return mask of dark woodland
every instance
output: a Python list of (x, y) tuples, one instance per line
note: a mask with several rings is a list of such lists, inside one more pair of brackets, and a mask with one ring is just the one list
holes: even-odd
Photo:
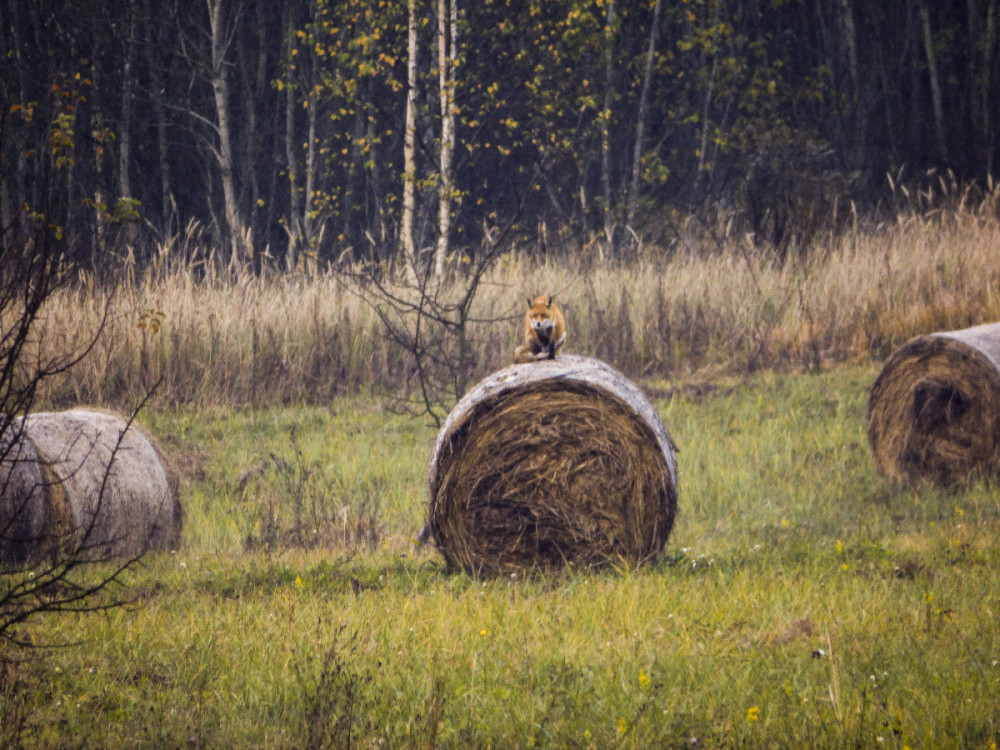
[[(291, 0), (282, 4), (257, 0), (5, 0), (0, 6), (0, 213), (7, 239), (45, 223), (63, 239), (74, 260), (100, 271), (128, 255), (141, 264), (173, 237), (197, 227), (232, 264), (256, 269), (271, 261), (292, 268), (303, 262), (390, 261), (409, 246), (418, 254), (448, 248), (474, 254), (499, 226), (518, 251), (568, 254), (593, 244), (613, 259), (642, 246), (668, 254), (688, 227), (747, 234), (782, 251), (801, 247), (850, 218), (891, 209), (892, 185), (922, 186), (941, 178), (986, 186), (997, 167), (1000, 91), (996, 0), (944, 3), (927, 0), (590, 0), (410, 0)], [(405, 162), (408, 111), (413, 160)], [(410, 217), (404, 217), (407, 184), (413, 192)]]

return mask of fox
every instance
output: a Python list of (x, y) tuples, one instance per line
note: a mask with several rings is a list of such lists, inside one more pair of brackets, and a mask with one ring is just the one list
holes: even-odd
[(542, 295), (532, 299), (528, 297), (528, 307), (525, 317), (524, 343), (516, 347), (514, 357), (515, 364), (526, 363), (554, 358), (565, 342), (566, 334), (564, 317), (561, 311), (555, 304), (553, 295)]

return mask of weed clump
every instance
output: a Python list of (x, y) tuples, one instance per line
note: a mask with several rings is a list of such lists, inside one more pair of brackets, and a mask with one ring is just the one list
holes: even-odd
[(244, 547), (249, 553), (258, 550), (336, 548), (351, 550), (377, 548), (383, 536), (379, 499), (385, 491), (377, 478), (349, 477), (340, 472), (332, 471), (320, 460), (306, 457), (293, 428), (288, 435), (288, 450), (278, 454), (271, 452), (256, 466), (244, 472), (238, 480), (238, 488), (249, 509)]

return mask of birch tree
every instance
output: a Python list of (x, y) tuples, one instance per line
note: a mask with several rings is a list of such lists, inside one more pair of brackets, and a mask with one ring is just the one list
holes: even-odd
[(605, 85), (602, 109), (599, 116), (601, 137), (601, 182), (603, 201), (603, 223), (605, 243), (609, 251), (613, 251), (614, 235), (613, 206), (611, 186), (610, 141), (610, 129), (612, 112), (614, 67), (613, 60), (616, 18), (615, 13), (615, 0), (607, 0), (607, 9), (604, 46), (604, 77)]
[(454, 102), (458, 37), (458, 0), (438, 0), (438, 56), (440, 111), (441, 115), (440, 134), (438, 236), (434, 260), (434, 275), (439, 278), (443, 273), (445, 260), (448, 253), (452, 219), (453, 180), (452, 163), (455, 141), (455, 122), (456, 110)]
[(230, 94), (226, 58), (234, 30), (226, 25), (223, 10), (224, 0), (206, 0), (210, 24), (211, 84), (214, 96), (218, 145), (216, 154), (223, 191), (226, 228), (233, 260), (239, 263), (243, 262), (243, 253), (249, 254), (249, 248), (244, 245), (246, 236), (235, 184), (229, 100)]
[(416, 166), (415, 153), (418, 56), (419, 50), (416, 0), (408, 0), (407, 73), (407, 92), (405, 117), (404, 148), (403, 199), (401, 225), (401, 240), (404, 256), (404, 263), (410, 283), (416, 283), (417, 253), (414, 238), (414, 218), (416, 199)]
[(636, 129), (632, 160), (631, 179), (626, 214), (626, 225), (631, 229), (638, 206), (642, 169), (642, 159), (646, 117), (653, 73), (653, 66), (656, 53), (656, 47), (660, 20), (662, 0), (656, 0), (650, 30), (642, 87), (636, 120)]

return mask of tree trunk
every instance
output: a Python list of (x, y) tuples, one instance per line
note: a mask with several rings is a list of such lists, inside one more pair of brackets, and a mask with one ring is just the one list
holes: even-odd
[(301, 224), (303, 234), (302, 238), (306, 247), (311, 251), (316, 251), (314, 235), (314, 224), (313, 220), (314, 212), (314, 197), (316, 177), (316, 166), (317, 138), (316, 134), (318, 101), (315, 85), (310, 85), (307, 114), (308, 118), (308, 133), (305, 170), (305, 192), (302, 210), (302, 219)]
[(612, 213), (611, 181), (610, 174), (610, 123), (613, 82), (613, 49), (615, 14), (615, 0), (608, 0), (606, 17), (604, 58), (605, 66), (605, 87), (600, 121), (601, 125), (601, 178), (603, 201), (603, 217), (605, 240), (608, 250), (612, 251), (614, 229)]
[(120, 198), (127, 199), (132, 197), (130, 182), (130, 162), (134, 85), (134, 62), (136, 43), (136, 9), (134, 0), (128, 3), (128, 17), (127, 23), (128, 33), (125, 43), (125, 51), (122, 75), (122, 117), (120, 131), (117, 136), (119, 148), (119, 188)]
[(438, 53), (441, 120), (438, 234), (434, 265), (435, 276), (440, 278), (443, 273), (445, 260), (448, 252), (452, 216), (451, 212), (453, 187), (452, 180), (452, 160), (454, 145), (455, 108), (453, 103), (455, 83), (455, 68), (457, 53), (457, 0), (450, 0), (450, 51), (449, 46), (448, 0), (438, 0)]
[(215, 103), (219, 146), (217, 154), (225, 204), (225, 219), (233, 261), (241, 266), (245, 259), (241, 256), (250, 250), (244, 244), (245, 235), (235, 187), (229, 105), (229, 89), (225, 58), (230, 40), (223, 26), (222, 0), (206, 0), (209, 15), (211, 39), (211, 81)]
[(161, 43), (158, 35), (154, 40), (153, 29), (159, 27), (152, 17), (150, 0), (144, 0), (146, 64), (149, 70), (153, 111), (156, 122), (157, 149), (161, 190), (161, 230), (165, 236), (180, 228), (171, 226), (173, 214), (172, 208), (171, 167), (168, 143), (167, 116), (164, 100), (167, 96), (163, 77), (164, 61), (157, 58), (156, 50), (166, 48), (166, 44)]
[[(709, 79), (706, 86), (701, 117), (701, 136), (697, 159), (697, 167), (692, 192), (697, 200), (703, 182), (706, 168), (706, 159), (709, 140), (711, 107), (715, 94), (715, 84), (718, 71), (719, 53), (719, 44), (715, 42), (712, 46), (712, 59)], [(715, 3), (713, 18), (713, 27), (717, 26), (719, 22), (721, 3)]]
[[(982, 165), (979, 177), (992, 174), (995, 151), (995, 140), (992, 125), (993, 81), (993, 70), (997, 30), (995, 0), (989, 0), (985, 9), (985, 20), (979, 15), (975, 0), (968, 0), (967, 30), (970, 50), (968, 76), (970, 112), (977, 151), (976, 157), (977, 163)], [(983, 54), (976, 54), (981, 49)]]
[(852, 10), (849, 0), (838, 0), (839, 19), (842, 30), (849, 72), (852, 83), (856, 92), (858, 85), (858, 61), (856, 33)]
[(289, 242), (286, 260), (289, 270), (295, 269), (302, 236), (301, 215), (301, 192), (298, 187), (299, 173), (297, 154), (297, 139), (295, 122), (296, 96), (296, 88), (292, 82), (292, 51), (295, 47), (294, 22), (290, 3), (285, 6), (285, 36), (286, 42), (284, 74), (288, 80), (284, 88), (285, 110), (285, 152), (286, 168), (289, 190), (289, 207), (287, 232), (289, 236)]
[(654, 8), (649, 40), (644, 77), (640, 98), (636, 124), (636, 130), (632, 164), (631, 184), (627, 206), (626, 221), (627, 226), (631, 227), (638, 207), (639, 196), (642, 168), (642, 156), (645, 122), (652, 76), (660, 18), (662, 0), (656, 0)]
[(930, 22), (929, 12), (926, 0), (921, 0), (919, 8), (924, 48), (927, 59), (928, 71), (938, 148), (940, 158), (947, 162), (947, 144), (943, 113), (942, 96)]
[(416, 0), (408, 0), (408, 43), (407, 88), (404, 141), (404, 181), (401, 239), (404, 256), (404, 264), (409, 282), (416, 284), (417, 279), (416, 272), (417, 254), (414, 242), (413, 230), (415, 207), (415, 193), (416, 171), (415, 158), (418, 51)]

